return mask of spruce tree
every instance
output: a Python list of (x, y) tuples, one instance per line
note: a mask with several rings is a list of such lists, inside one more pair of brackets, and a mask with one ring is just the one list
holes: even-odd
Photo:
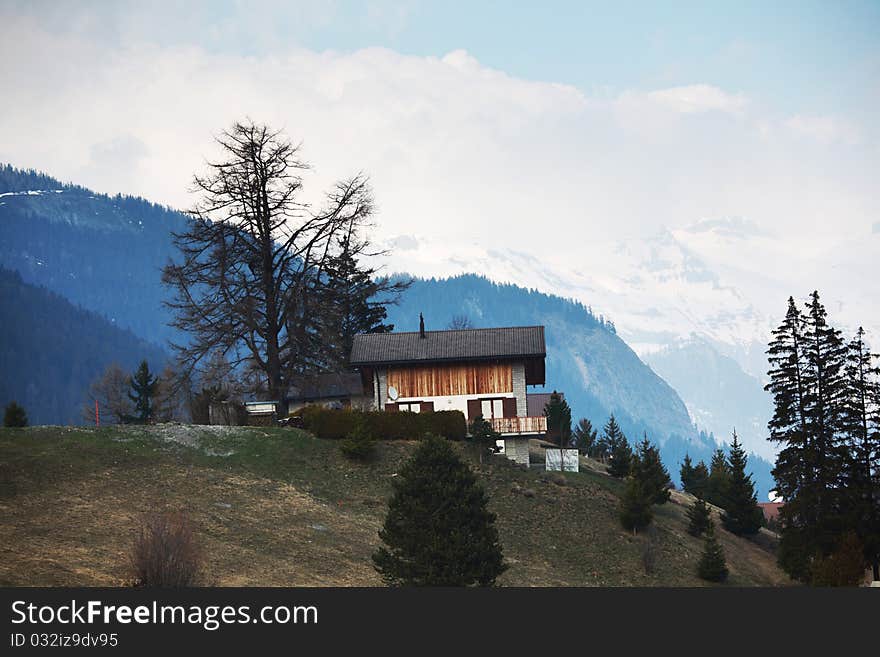
[(5, 407), (4, 418), (4, 427), (13, 428), (20, 428), (28, 426), (28, 419), (24, 408), (14, 400)]
[(693, 490), (695, 473), (695, 469), (692, 460), (687, 452), (680, 467), (680, 480), (682, 485), (682, 489), (686, 492), (693, 494)]
[(158, 392), (159, 384), (158, 378), (151, 373), (146, 360), (143, 360), (135, 372), (130, 378), (129, 382), (131, 390), (127, 395), (134, 404), (134, 413), (130, 420), (135, 423), (144, 424), (149, 423), (153, 418), (153, 399)]
[(652, 502), (650, 493), (646, 491), (641, 482), (634, 477), (629, 477), (620, 506), (620, 520), (623, 527), (635, 533), (649, 525), (653, 518)]
[(632, 474), (640, 482), (643, 489), (653, 504), (665, 504), (670, 498), (670, 492), (669, 488), (670, 478), (668, 472), (660, 459), (659, 450), (650, 443), (645, 435), (644, 439), (638, 446), (638, 452), (632, 460)]
[(698, 573), (699, 577), (705, 580), (713, 582), (722, 582), (727, 579), (729, 572), (727, 567), (723, 549), (718, 540), (715, 531), (714, 523), (710, 520), (708, 526), (705, 531), (704, 548), (698, 567)]
[(763, 513), (758, 505), (751, 476), (751, 474), (746, 474), (747, 457), (734, 430), (732, 443), (729, 456), (730, 474), (727, 490), (725, 511), (722, 515), (722, 523), (727, 530), (737, 535), (753, 535), (757, 533), (762, 525)]
[(408, 586), (490, 586), (506, 569), (493, 513), (487, 510), (487, 497), (471, 470), (455, 453), (449, 442), (437, 437), (429, 437), (420, 443), (413, 456), (393, 481), (393, 493), (384, 525), (378, 534), (384, 544), (373, 556), (374, 566), (388, 584)]
[(589, 455), (593, 453), (597, 439), (597, 431), (592, 425), (591, 421), (586, 418), (582, 418), (573, 431), (574, 443), (581, 453)]
[(632, 466), (633, 457), (633, 453), (625, 436), (621, 434), (621, 438), (616, 444), (610, 455), (611, 463), (609, 467), (609, 474), (616, 478), (625, 478), (630, 474)]
[(851, 520), (850, 524), (863, 544), (866, 558), (871, 565), (874, 580), (880, 580), (880, 502), (880, 369), (875, 362), (877, 356), (871, 353), (865, 341), (865, 330), (860, 327), (848, 346), (846, 370), (849, 388), (845, 413), (846, 432), (849, 438), (849, 448), (846, 471), (846, 489), (848, 493)]
[(625, 438), (623, 433), (613, 414), (612, 414), (603, 429), (603, 434), (597, 445), (604, 455), (611, 455), (617, 447)]
[(687, 511), (687, 516), (689, 521), (688, 532), (692, 535), (698, 537), (702, 535), (708, 528), (711, 521), (709, 508), (703, 499), (697, 498), (694, 503)]
[(730, 479), (730, 467), (723, 449), (717, 449), (713, 454), (710, 466), (705, 499), (710, 503), (721, 508), (725, 508), (727, 503), (726, 500)]
[(777, 492), (785, 501), (780, 513), (781, 534), (779, 552), (779, 564), (792, 576), (801, 579), (809, 578), (809, 559), (810, 553), (809, 528), (815, 524), (815, 509), (807, 500), (813, 485), (812, 448), (811, 433), (807, 418), (806, 347), (806, 320), (794, 300), (790, 296), (785, 317), (779, 327), (773, 331), (773, 338), (768, 348), (769, 374), (770, 382), (764, 387), (774, 398), (774, 413), (768, 424), (769, 440), (781, 445), (773, 471)]
[(839, 331), (828, 324), (826, 311), (819, 299), (818, 292), (813, 292), (807, 305), (807, 383), (810, 393), (807, 398), (807, 409), (814, 443), (812, 453), (815, 470), (815, 494), (813, 498), (816, 505), (817, 523), (816, 546), (824, 556), (828, 554), (836, 547), (836, 537), (842, 533), (841, 516), (841, 481), (844, 463), (845, 447), (842, 443), (842, 432), (845, 426), (845, 407), (848, 386), (845, 379), (846, 347)]
[(775, 412), (769, 424), (770, 439), (782, 445), (773, 471), (777, 491), (786, 501), (780, 511), (781, 534), (778, 561), (790, 575), (805, 582), (810, 580), (811, 562), (830, 555), (846, 526), (846, 443), (848, 384), (846, 378), (846, 348), (839, 331), (828, 324), (826, 311), (817, 292), (812, 292), (804, 313), (800, 312), (791, 298), (785, 320), (775, 332), (769, 350), (770, 382), (766, 387), (774, 396)]
[(569, 447), (571, 443), (572, 430), (571, 429), (571, 410), (569, 405), (565, 399), (558, 393), (554, 390), (551, 394), (543, 412), (547, 420), (547, 429), (548, 439), (558, 444), (560, 448)]
[(708, 493), (709, 469), (702, 459), (694, 468), (692, 486), (692, 490), (687, 491), (697, 497), (705, 500)]

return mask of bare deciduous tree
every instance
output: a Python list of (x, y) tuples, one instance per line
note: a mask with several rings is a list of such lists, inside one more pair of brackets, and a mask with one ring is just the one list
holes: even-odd
[(449, 322), (447, 326), (448, 330), (459, 330), (475, 328), (473, 323), (467, 315), (462, 314), (460, 315), (454, 315)]
[(194, 189), (202, 198), (189, 213), (191, 220), (188, 230), (173, 237), (182, 258), (165, 266), (162, 280), (174, 290), (174, 299), (167, 304), (175, 312), (174, 326), (188, 333), (188, 342), (174, 346), (187, 376), (218, 352), (227, 358), (233, 369), (242, 365), (263, 374), (268, 395), (280, 400), (294, 375), (306, 367), (322, 368), (321, 337), (328, 331), (326, 314), (321, 311), (328, 306), (325, 287), (328, 271), (343, 256), (355, 259), (368, 253), (370, 245), (364, 234), (373, 212), (373, 196), (363, 173), (337, 183), (327, 195), (323, 208), (314, 209), (301, 200), (303, 184), (301, 173), (310, 167), (300, 158), (300, 147), (291, 143), (281, 132), (249, 121), (236, 123), (217, 138), (224, 159), (207, 164), (208, 173), (194, 177)]
[(99, 378), (91, 384), (87, 401), (83, 409), (83, 418), (88, 422), (95, 422), (95, 401), (99, 405), (101, 420), (113, 424), (120, 424), (126, 422), (133, 412), (133, 405), (128, 395), (130, 388), (130, 375), (117, 363), (111, 363)]

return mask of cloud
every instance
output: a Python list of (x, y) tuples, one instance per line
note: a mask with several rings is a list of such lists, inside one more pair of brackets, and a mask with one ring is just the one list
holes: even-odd
[(684, 114), (690, 114), (714, 111), (737, 115), (742, 113), (746, 108), (748, 101), (743, 95), (728, 93), (717, 87), (704, 84), (681, 86), (653, 91), (645, 94), (647, 99), (673, 111)]
[(822, 153), (760, 125), (778, 125), (758, 104), (733, 91), (706, 84), (592, 95), (556, 80), (526, 80), (487, 66), (463, 49), (436, 56), (411, 56), (380, 47), (349, 52), (315, 51), (288, 45), (269, 54), (241, 55), (193, 45), (161, 45), (141, 39), (121, 43), (96, 41), (91, 34), (50, 31), (34, 18), (8, 16), (0, 27), (0, 84), (15, 101), (0, 107), (0, 160), (43, 170), (104, 192), (137, 194), (179, 207), (190, 206), (190, 179), (214, 153), (211, 136), (244, 115), (285, 129), (314, 168), (306, 180), (307, 200), (316, 203), (335, 180), (362, 170), (369, 174), (376, 194), (379, 237), (416, 234), (438, 238), (463, 236), (492, 246), (526, 251), (543, 260), (576, 260), (583, 244), (656, 233), (661, 227), (687, 226), (702, 217), (744, 217), (762, 230), (789, 235), (792, 250), (827, 243), (841, 233), (862, 231), (880, 216), (880, 206), (867, 171), (877, 170), (877, 149)]
[(785, 128), (794, 135), (808, 138), (825, 145), (839, 142), (849, 145), (857, 145), (860, 141), (859, 130), (846, 120), (837, 117), (825, 116), (795, 115), (784, 122)]

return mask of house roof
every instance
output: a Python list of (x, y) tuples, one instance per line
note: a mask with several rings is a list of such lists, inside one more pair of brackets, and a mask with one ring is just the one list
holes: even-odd
[(292, 401), (299, 400), (303, 401), (332, 398), (343, 398), (363, 395), (363, 386), (361, 376), (353, 372), (331, 372), (316, 375), (303, 379), (292, 385), (288, 391), (287, 400)]
[(442, 331), (427, 331), (422, 339), (419, 332), (410, 332), (362, 334), (355, 336), (351, 356), (351, 364), (357, 366), (381, 364), (518, 358), (544, 358), (546, 354), (543, 326), (516, 327), (452, 330)]

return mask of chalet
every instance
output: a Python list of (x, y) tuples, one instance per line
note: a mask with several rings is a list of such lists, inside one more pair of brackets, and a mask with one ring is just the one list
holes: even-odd
[(545, 353), (544, 326), (426, 331), (422, 320), (419, 332), (355, 335), (350, 364), (359, 370), (365, 394), (373, 408), (390, 412), (414, 412), (460, 410), (469, 422), (481, 414), (502, 435), (506, 456), (520, 463), (528, 464), (528, 439), (547, 434), (546, 418), (541, 414), (529, 414), (527, 387), (543, 385), (545, 381)]

